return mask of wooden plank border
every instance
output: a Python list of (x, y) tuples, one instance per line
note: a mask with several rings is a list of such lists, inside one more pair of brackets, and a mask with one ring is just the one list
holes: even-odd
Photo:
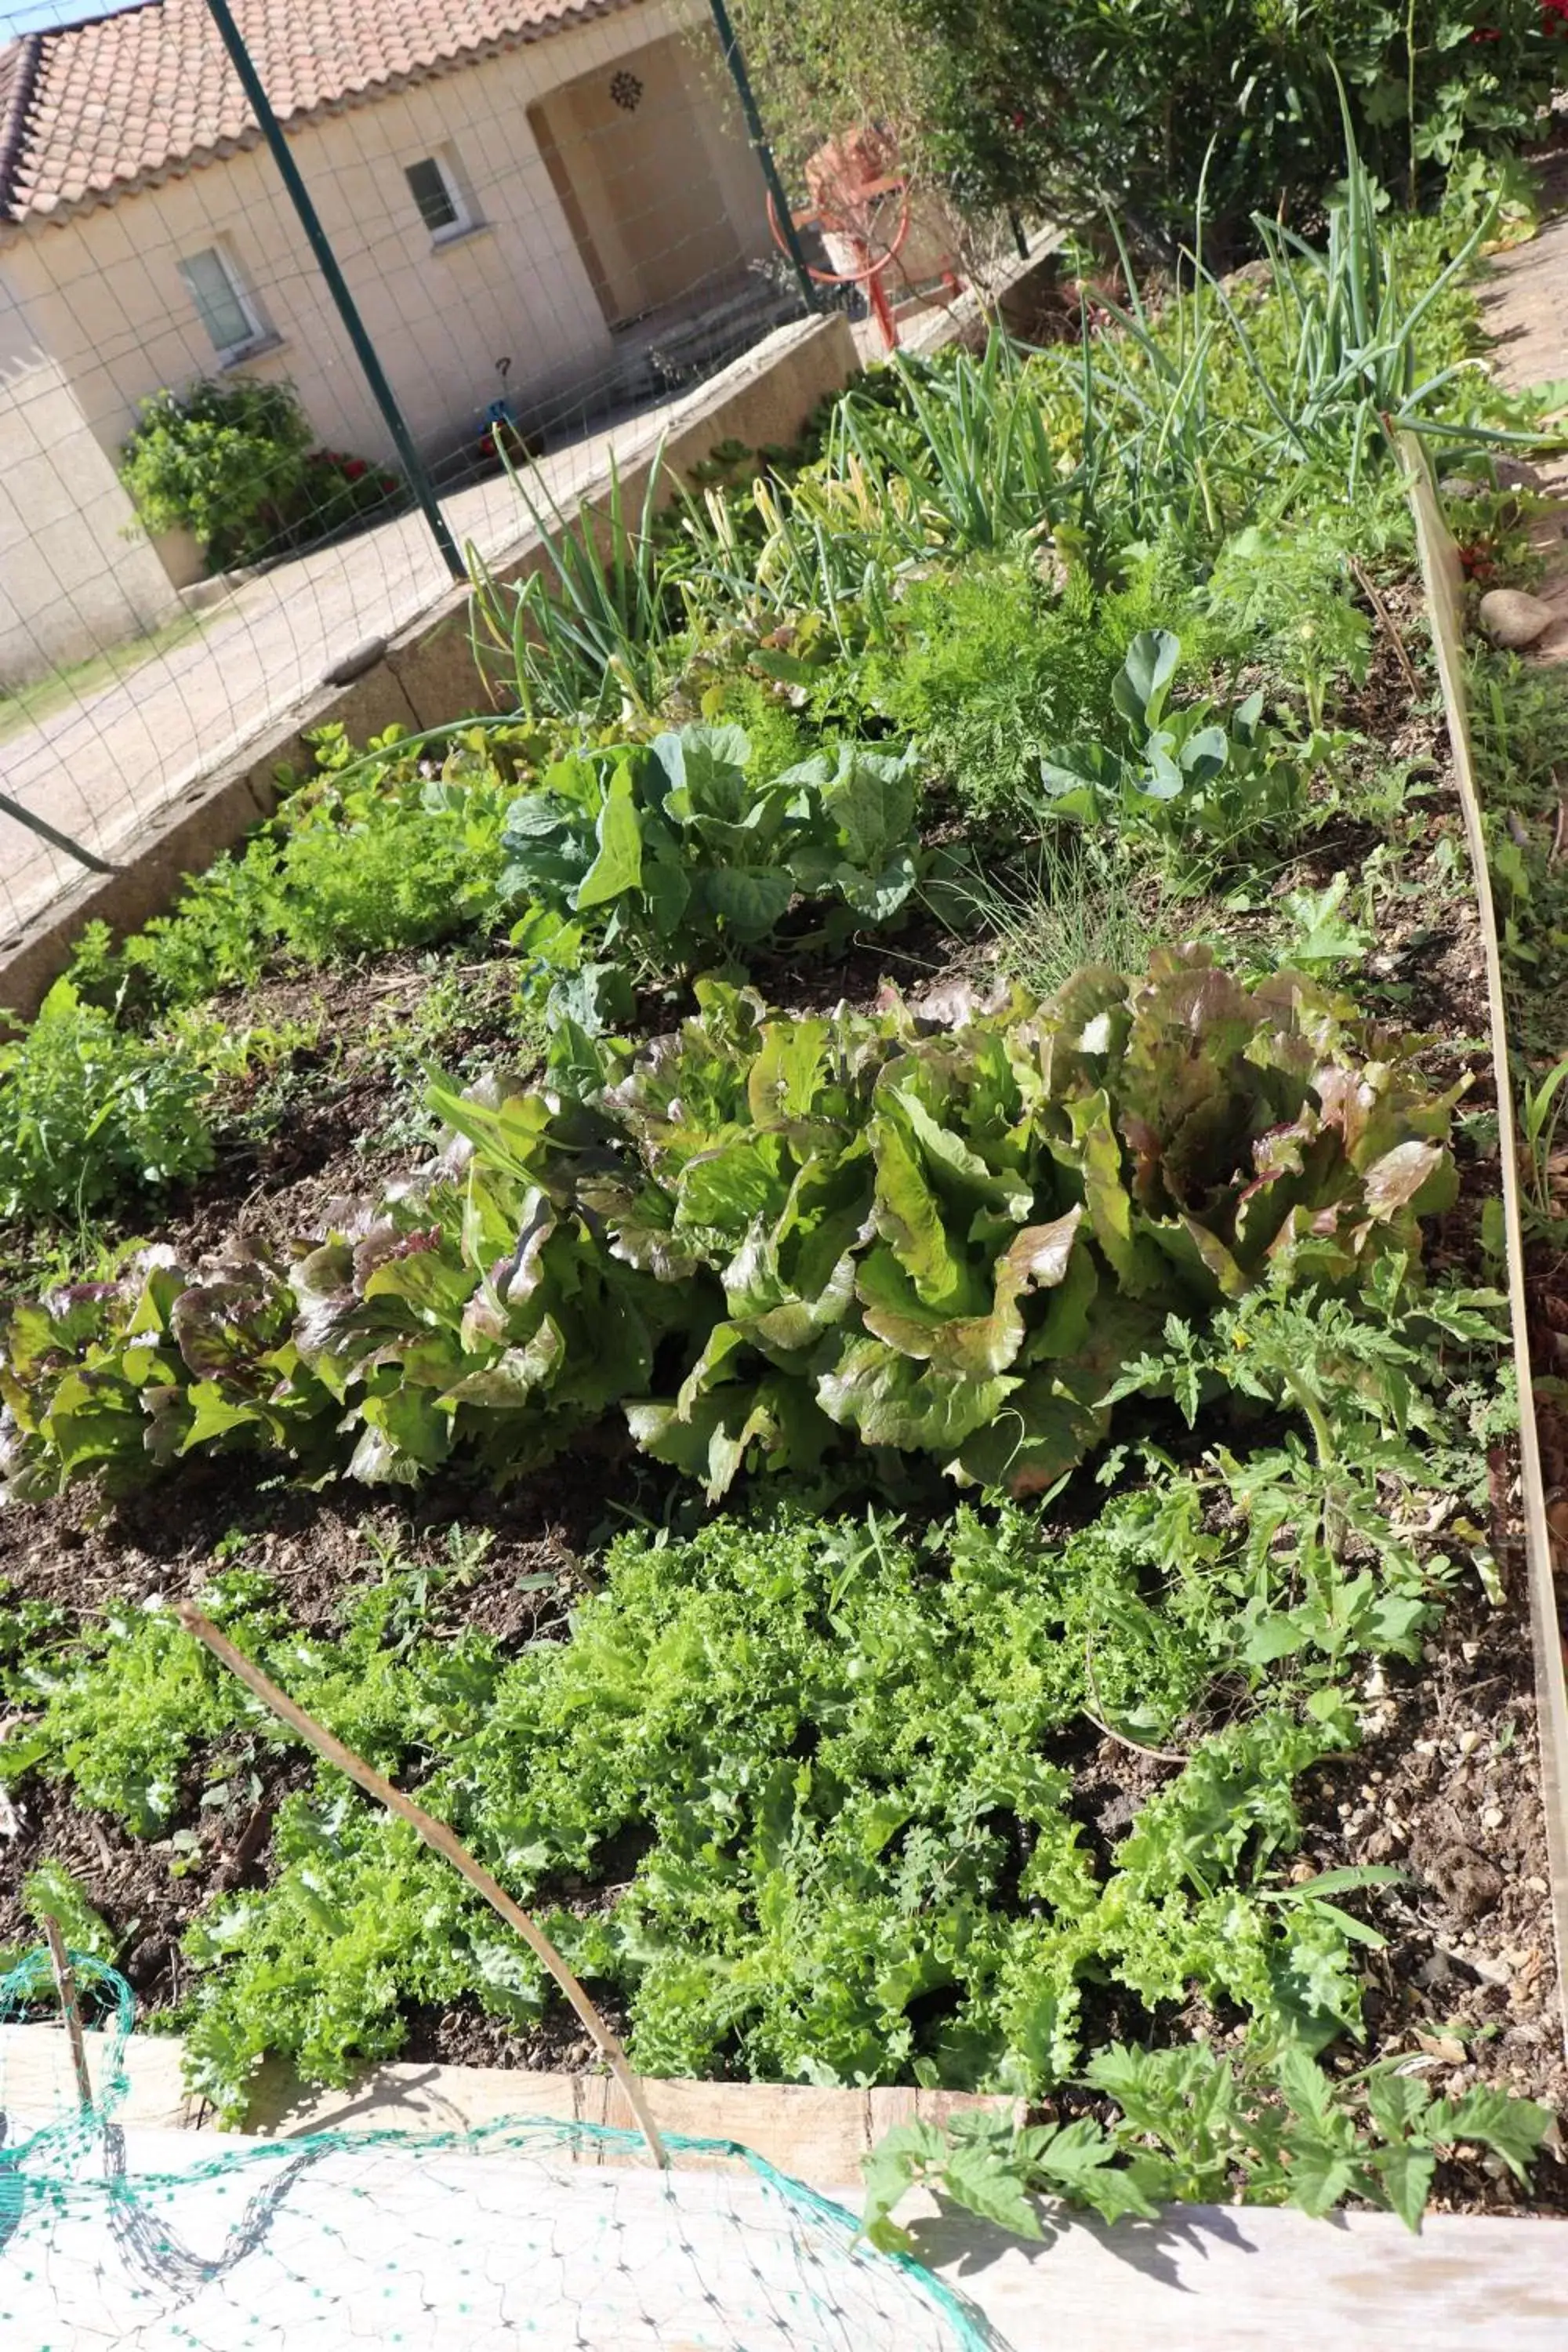
[(1519, 1398), (1521, 1502), (1536, 1682), (1540, 1757), (1558, 1979), (1560, 2021), (1568, 2042), (1568, 1697), (1537, 1426), (1533, 1412), (1517, 1136), (1500, 939), (1469, 731), (1464, 662), (1463, 581), (1458, 551), (1441, 509), (1425, 449), (1417, 437), (1407, 433), (1398, 438), (1399, 454), (1407, 470), (1410, 501), (1455, 772), (1470, 857), (1485, 960), (1489, 1032), (1499, 1114), (1510, 1310)]

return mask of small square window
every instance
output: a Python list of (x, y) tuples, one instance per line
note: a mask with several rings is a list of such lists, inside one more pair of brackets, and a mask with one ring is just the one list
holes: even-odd
[(429, 157), (405, 168), (405, 177), (426, 227), (435, 238), (457, 232), (471, 226), (469, 212), (453, 175), (439, 158)]
[(228, 356), (264, 338), (261, 323), (226, 257), (216, 247), (181, 259), (177, 266), (214, 349), (221, 356)]

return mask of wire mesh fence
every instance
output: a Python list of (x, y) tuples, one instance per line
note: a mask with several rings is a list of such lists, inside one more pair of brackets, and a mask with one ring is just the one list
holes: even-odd
[[(844, 2210), (731, 2142), (670, 2138), (668, 2169), (654, 2171), (637, 2136), (587, 2124), (520, 2118), (463, 2132), (335, 2131), (271, 2141), (226, 2141), (181, 2132), (124, 2132), (117, 2122), (133, 2010), (124, 1979), (79, 1954), (71, 1957), (86, 1998), (105, 2011), (108, 2034), (91, 2037), (100, 2076), (87, 2103), (42, 2116), (15, 2111), (0, 2070), (0, 2340), (19, 2347), (113, 2345), (127, 2352), (334, 2352), (346, 2344), (458, 2352), (531, 2344), (543, 2352), (1006, 2352), (976, 2312), (924, 2272), (869, 2248)], [(39, 1950), (0, 1980), (0, 2027), (50, 1990), (50, 1959)]]
[[(534, 529), (508, 463), (527, 468), (534, 505), (568, 509), (585, 488), (653, 447), (673, 404), (809, 306), (706, 8), (689, 0), (381, 0), (329, 20), (308, 0), (236, 0), (233, 22), (321, 226), (311, 239), (205, 0), (149, 0), (78, 23), (62, 3), (0, 14), (0, 952), (24, 924), (222, 761), (300, 703), (353, 649), (406, 626), (449, 589), (454, 561), (495, 563)], [(329, 279), (334, 259), (396, 412), (389, 419)]]

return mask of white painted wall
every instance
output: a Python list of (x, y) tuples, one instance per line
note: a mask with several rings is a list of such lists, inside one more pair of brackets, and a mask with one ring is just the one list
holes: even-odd
[(170, 579), (147, 539), (134, 532), (134, 512), (58, 360), (46, 350), (0, 257), (0, 688), (16, 688), (156, 627), (177, 608)]

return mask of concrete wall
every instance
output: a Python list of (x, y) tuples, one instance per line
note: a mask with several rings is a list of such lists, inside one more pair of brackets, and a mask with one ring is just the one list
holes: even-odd
[[(613, 364), (616, 349), (573, 230), (530, 127), (529, 111), (567, 81), (603, 89), (591, 142), (559, 141), (565, 170), (593, 188), (611, 171), (615, 141), (625, 134), (639, 159), (637, 181), (687, 187), (697, 153), (704, 188), (741, 214), (713, 241), (724, 263), (762, 248), (766, 231), (749, 189), (756, 171), (710, 79), (681, 49), (687, 0), (640, 0), (638, 5), (305, 125), (290, 138), (294, 152), (416, 441), (437, 457), (479, 436), (486, 406), (501, 388), (495, 362), (510, 357), (507, 393), (532, 410), (591, 384)], [(111, 458), (132, 425), (140, 398), (220, 367), (177, 267), (182, 257), (216, 246), (229, 260), (276, 342), (237, 363), (247, 374), (294, 383), (321, 440), (389, 463), (395, 453), (269, 157), (258, 145), (92, 210), (30, 226), (0, 245), (0, 262), (26, 306), (38, 338), (68, 378), (92, 436)], [(434, 154), (447, 162), (481, 225), (469, 235), (433, 241), (404, 179), (404, 166)], [(604, 94), (618, 68), (637, 73), (648, 93), (637, 112), (622, 112)]]
[(145, 540), (122, 535), (135, 521), (132, 509), (57, 361), (46, 350), (0, 259), (0, 689), (15, 688), (152, 629), (177, 608), (168, 576)]

